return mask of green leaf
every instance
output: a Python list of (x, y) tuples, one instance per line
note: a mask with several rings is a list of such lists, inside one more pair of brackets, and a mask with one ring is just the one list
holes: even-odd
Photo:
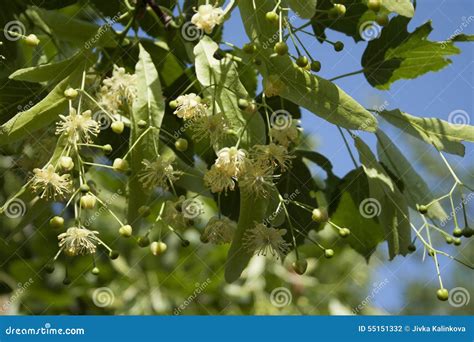
[(460, 142), (465, 141), (474, 142), (474, 126), (468, 125), (453, 124), (437, 118), (424, 118), (416, 117), (401, 111), (398, 109), (390, 111), (383, 111), (379, 114), (391, 124), (397, 127), (406, 133), (435, 146), (439, 150), (458, 155), (463, 156), (465, 152), (465, 146)]
[(253, 0), (244, 0), (239, 2), (239, 7), (247, 34), (252, 42), (256, 43), (262, 59), (262, 65), (258, 68), (266, 82), (270, 76), (277, 76), (284, 86), (281, 96), (307, 109), (315, 114), (332, 123), (350, 129), (360, 129), (368, 131), (375, 131), (377, 126), (377, 119), (356, 101), (333, 83), (295, 66), (289, 56), (271, 57), (273, 53), (273, 46), (277, 41), (278, 33), (277, 28), (265, 22), (265, 13), (273, 9), (273, 1), (265, 0), (259, 2), (258, 8), (253, 8)]
[(11, 143), (29, 136), (37, 130), (45, 127), (49, 125), (53, 122), (58, 119), (58, 115), (67, 110), (67, 100), (64, 96), (64, 92), (67, 88), (71, 87), (75, 88), (79, 86), (82, 73), (84, 69), (84, 64), (77, 67), (75, 71), (69, 76), (55, 86), (51, 92), (43, 99), (31, 108), (16, 115), (0, 127), (0, 145)]
[(32, 7), (26, 11), (34, 18), (39, 18), (40, 24), (47, 26), (50, 35), (54, 35), (57, 39), (76, 44), (78, 46), (86, 44), (85, 48), (90, 48), (93, 46), (100, 46), (113, 48), (117, 46), (114, 34), (110, 26), (106, 24), (101, 27), (99, 25), (85, 21), (54, 11), (45, 10), (37, 7)]
[(364, 69), (364, 73), (369, 83), (373, 86), (385, 90), (389, 89), (392, 83), (400, 79), (412, 79), (431, 71), (438, 71), (445, 67), (452, 62), (446, 56), (459, 54), (460, 50), (454, 46), (452, 42), (434, 42), (427, 39), (432, 30), (431, 21), (417, 28), (414, 32), (410, 33), (407, 30), (409, 19), (401, 16), (392, 19), (389, 24), (382, 31), (380, 37), (369, 42), (365, 51), (362, 57), (362, 65)]
[(414, 15), (415, 10), (411, 0), (382, 0), (382, 4), (389, 12), (393, 12), (405, 17), (412, 18)]
[(368, 260), (376, 248), (379, 243), (385, 240), (385, 235), (384, 230), (379, 223), (376, 217), (370, 217), (361, 215), (360, 208), (364, 203), (363, 201), (370, 197), (369, 192), (368, 178), (361, 167), (348, 173), (337, 187), (336, 195), (332, 198), (329, 210), (331, 221), (341, 227), (346, 227), (350, 229), (352, 233), (344, 240), (355, 250)]
[[(368, 180), (370, 197), (367, 200), (366, 204), (371, 203), (378, 207), (379, 221), (385, 230), (386, 239), (388, 243), (390, 260), (399, 254), (404, 255), (408, 254), (408, 246), (411, 242), (411, 228), (409, 218), (408, 206), (404, 197), (380, 164), (378, 162), (369, 147), (359, 138), (355, 137), (355, 145), (359, 153), (359, 158)], [(361, 216), (364, 212), (364, 205), (361, 208)]]
[[(165, 110), (165, 104), (162, 94), (162, 90), (157, 70), (148, 52), (140, 45), (139, 59), (136, 65), (135, 72), (137, 79), (137, 97), (133, 104), (133, 113), (131, 127), (130, 146), (137, 143), (131, 153), (130, 162), (131, 174), (129, 178), (129, 196), (128, 221), (132, 223), (136, 221), (139, 217), (138, 209), (147, 203), (147, 196), (144, 194), (149, 194), (149, 189), (145, 189), (137, 177), (143, 167), (142, 162), (144, 158), (152, 161), (157, 158), (159, 152), (158, 148), (159, 140), (159, 130), (161, 126)], [(138, 127), (138, 121), (143, 120), (147, 123), (146, 127), (154, 127), (158, 130), (151, 130), (146, 134), (137, 142), (147, 128), (142, 128)]]
[(459, 35), (455, 35), (454, 37), (450, 39), (450, 41), (457, 42), (465, 42), (474, 41), (474, 35), (462, 34), (457, 34)]
[(292, 10), (300, 17), (304, 19), (309, 19), (313, 17), (315, 15), (316, 11), (317, 4), (317, 0), (288, 0), (289, 5)]
[(92, 56), (90, 52), (81, 50), (72, 57), (59, 62), (54, 62), (17, 70), (9, 76), (9, 78), (17, 81), (40, 82), (46, 82), (51, 81), (52, 78), (57, 79), (62, 79), (69, 75), (77, 68), (77, 64), (82, 60), (87, 59), (91, 60)]
[[(377, 146), (378, 154), (380, 161), (386, 165), (390, 171), (400, 179), (402, 179), (406, 186), (404, 187), (403, 192), (408, 201), (408, 203), (413, 209), (417, 210), (417, 204), (426, 204), (431, 202), (435, 197), (424, 180), (415, 170), (392, 141), (380, 129), (377, 133), (378, 142)], [(442, 220), (447, 218), (447, 214), (438, 202), (436, 202), (430, 206), (427, 215), (434, 219)]]
[[(228, 58), (220, 60), (214, 59), (214, 53), (218, 50), (218, 45), (207, 36), (204, 36), (196, 46), (194, 52), (196, 59), (195, 64), (197, 77), (201, 85), (206, 88), (203, 92), (210, 98), (215, 98), (219, 111), (223, 113), (229, 121), (234, 129), (245, 129), (241, 142), (241, 147), (248, 148), (256, 144), (265, 144), (265, 125), (263, 120), (258, 113), (250, 116), (243, 113), (238, 106), (238, 98), (248, 99), (248, 94), (245, 88), (241, 83), (235, 62)], [(235, 141), (239, 137), (235, 136)]]

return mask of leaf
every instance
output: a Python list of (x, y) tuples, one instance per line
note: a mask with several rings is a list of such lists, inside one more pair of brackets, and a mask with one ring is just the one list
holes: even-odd
[(411, 0), (382, 0), (382, 4), (388, 11), (397, 13), (398, 14), (405, 17), (412, 18), (414, 15), (415, 10)]
[(333, 2), (329, 0), (320, 0), (318, 3), (316, 15), (312, 18), (311, 23), (312, 27), (317, 39), (322, 43), (326, 37), (325, 30), (329, 29), (341, 32), (353, 38), (357, 42), (362, 40), (359, 30), (361, 18), (365, 17), (364, 21), (375, 20), (375, 14), (371, 11), (369, 11), (365, 0), (347, 0), (343, 3), (346, 7), (346, 13), (343, 17), (335, 18), (330, 17), (328, 12), (333, 6)]
[(248, 95), (247, 91), (240, 81), (236, 66), (234, 62), (227, 57), (219, 61), (213, 57), (219, 46), (207, 36), (204, 36), (196, 46), (194, 52), (196, 59), (195, 64), (197, 77), (201, 85), (206, 88), (203, 92), (210, 98), (214, 98), (221, 113), (223, 113), (232, 125), (234, 129), (246, 129), (241, 141), (242, 147), (247, 148), (251, 147), (256, 144), (265, 144), (265, 125), (263, 120), (258, 113), (251, 116), (243, 114), (238, 105), (238, 98), (248, 99)]
[[(284, 173), (278, 185), (279, 192), (286, 199), (292, 199), (301, 203), (318, 207), (316, 199), (311, 196), (311, 192), (316, 192), (321, 190), (315, 181), (308, 167), (304, 162), (301, 157), (292, 159), (292, 167)], [(294, 232), (297, 244), (303, 244), (305, 238), (311, 229), (319, 230), (322, 226), (312, 220), (310, 212), (296, 205), (290, 203), (286, 204), (290, 219), (292, 224), (297, 231)], [(289, 230), (285, 237), (291, 243), (291, 231)], [(288, 219), (285, 226), (289, 227)]]
[(67, 110), (67, 100), (64, 95), (64, 91), (70, 87), (77, 88), (79, 84), (82, 73), (84, 69), (84, 64), (77, 67), (75, 71), (69, 76), (56, 85), (50, 93), (43, 99), (31, 108), (16, 115), (0, 127), (0, 145), (11, 143), (24, 138), (32, 134), (37, 130), (45, 127), (49, 125), (57, 119), (59, 114)]
[[(392, 141), (380, 130), (377, 133), (378, 142), (377, 147), (379, 159), (389, 168), (389, 170), (399, 178), (402, 179), (406, 186), (404, 188), (403, 193), (408, 200), (408, 204), (414, 209), (417, 210), (417, 204), (426, 204), (431, 202), (435, 197), (424, 180), (415, 170)], [(427, 215), (434, 219), (443, 220), (447, 218), (447, 214), (439, 203), (437, 202), (429, 206)]]
[(289, 5), (292, 10), (300, 17), (304, 19), (309, 19), (313, 17), (315, 15), (316, 11), (317, 4), (317, 0), (288, 0)]
[[(408, 248), (411, 238), (411, 229), (408, 208), (404, 197), (378, 162), (368, 146), (359, 138), (355, 137), (355, 145), (359, 153), (359, 158), (368, 180), (370, 198), (367, 198), (366, 205), (372, 204), (377, 208), (379, 221), (385, 230), (386, 239), (388, 243), (390, 260), (397, 255), (406, 255), (409, 253)], [(361, 208), (361, 215), (364, 211), (364, 204)], [(369, 213), (369, 211), (364, 212)]]
[(397, 127), (406, 133), (435, 146), (439, 150), (458, 155), (463, 156), (465, 152), (464, 145), (460, 142), (465, 141), (474, 142), (474, 126), (466, 125), (453, 124), (437, 118), (424, 118), (416, 117), (401, 111), (398, 109), (390, 111), (383, 111), (379, 114), (391, 124)]
[(9, 78), (17, 81), (40, 82), (47, 82), (52, 80), (52, 78), (57, 79), (62, 79), (72, 73), (77, 68), (77, 64), (82, 60), (87, 59), (92, 59), (90, 52), (81, 50), (73, 56), (60, 62), (54, 62), (17, 70), (9, 76)]
[[(130, 164), (131, 174), (129, 178), (129, 193), (128, 222), (133, 223), (140, 217), (138, 211), (141, 206), (146, 204), (149, 190), (144, 188), (138, 177), (139, 172), (143, 169), (142, 161), (145, 159), (152, 161), (156, 159), (158, 154), (159, 134), (159, 130), (161, 126), (165, 110), (165, 104), (162, 95), (162, 90), (157, 70), (148, 52), (140, 44), (139, 49), (139, 59), (136, 65), (135, 72), (137, 80), (137, 96), (133, 104), (133, 114), (131, 126), (130, 147), (137, 143), (131, 153)], [(140, 128), (137, 123), (143, 119), (147, 124), (146, 127), (154, 127), (158, 130), (151, 130), (146, 134), (137, 142), (147, 128)]]
[(296, 150), (295, 153), (297, 155), (307, 159), (316, 164), (320, 167), (325, 171), (327, 175), (326, 184), (326, 190), (325, 188), (326, 193), (331, 194), (332, 192), (340, 182), (341, 180), (334, 174), (331, 162), (323, 155), (317, 152), (313, 151), (300, 150)]
[(294, 66), (289, 56), (271, 57), (273, 53), (273, 46), (276, 42), (277, 28), (265, 22), (265, 13), (273, 8), (273, 1), (265, 0), (259, 2), (258, 9), (253, 9), (253, 0), (244, 0), (239, 2), (239, 6), (245, 27), (250, 40), (256, 43), (262, 59), (262, 64), (258, 69), (264, 77), (264, 81), (268, 81), (270, 76), (276, 76), (284, 86), (281, 96), (307, 109), (315, 114), (332, 123), (350, 129), (362, 129), (368, 131), (376, 131), (377, 121), (373, 115), (333, 83)]
[(228, 254), (225, 267), (225, 278), (226, 282), (231, 283), (239, 279), (240, 275), (247, 265), (254, 253), (246, 248), (244, 245), (244, 239), (246, 232), (254, 227), (256, 223), (262, 222), (265, 218), (269, 201), (268, 199), (255, 196), (249, 197), (241, 196), (240, 203), (240, 213), (237, 228), (230, 248)]
[(61, 40), (73, 43), (77, 45), (81, 45), (86, 44), (85, 48), (90, 48), (93, 46), (100, 46), (113, 48), (117, 46), (114, 33), (112, 32), (111, 25), (106, 24), (101, 27), (99, 25), (78, 19), (72, 17), (61, 13), (57, 11), (52, 11), (46, 10), (36, 7), (32, 7), (26, 11), (34, 18), (36, 15), (49, 29), (49, 33)]
[(368, 260), (375, 250), (378, 244), (385, 240), (385, 234), (383, 229), (377, 219), (361, 215), (360, 208), (366, 199), (370, 197), (369, 192), (368, 178), (361, 167), (348, 173), (337, 187), (336, 195), (331, 199), (331, 203), (329, 207), (329, 213), (332, 222), (341, 227), (346, 227), (350, 229), (351, 233), (346, 239), (350, 246)]
[(456, 35), (450, 39), (450, 41), (457, 42), (465, 42), (474, 41), (474, 35), (462, 34), (458, 34)]
[(392, 19), (389, 24), (382, 31), (380, 37), (369, 42), (365, 51), (362, 57), (362, 64), (366, 78), (371, 85), (380, 89), (388, 90), (393, 82), (400, 79), (412, 79), (431, 71), (438, 71), (450, 64), (451, 60), (447, 59), (446, 56), (459, 54), (460, 50), (454, 46), (452, 42), (434, 42), (427, 39), (432, 30), (431, 21), (417, 28), (414, 32), (410, 33), (407, 30), (409, 19), (399, 16)]

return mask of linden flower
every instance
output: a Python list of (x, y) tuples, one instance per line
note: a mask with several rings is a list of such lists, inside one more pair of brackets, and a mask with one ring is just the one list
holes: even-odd
[(204, 182), (207, 187), (214, 193), (230, 190), (234, 190), (235, 186), (235, 182), (233, 178), (224, 172), (215, 165), (212, 165), (211, 169), (206, 172), (204, 176)]
[(272, 127), (270, 130), (270, 134), (276, 141), (276, 142), (285, 147), (288, 147), (292, 143), (297, 143), (298, 141), (300, 130), (297, 126), (298, 121), (293, 121), (293, 123), (287, 127), (282, 128), (280, 127)]
[(174, 162), (174, 158), (166, 158), (159, 156), (157, 159), (151, 162), (145, 158), (142, 162), (144, 168), (139, 175), (139, 179), (142, 183), (145, 188), (151, 189), (155, 187), (161, 187), (168, 190), (168, 184), (171, 184), (177, 180), (178, 180), (182, 173), (181, 171), (174, 170), (172, 163)]
[(245, 171), (239, 179), (239, 185), (246, 195), (255, 195), (259, 197), (266, 197), (270, 188), (273, 184), (274, 179), (278, 178), (278, 176), (273, 175), (273, 167), (267, 164), (255, 162), (247, 164)]
[(188, 94), (179, 96), (176, 100), (177, 107), (173, 114), (177, 115), (180, 118), (187, 120), (202, 116), (205, 112), (206, 106), (201, 103), (201, 98), (197, 95), (193, 93)]
[(53, 199), (57, 197), (64, 197), (65, 194), (71, 191), (72, 182), (70, 180), (70, 175), (68, 174), (60, 175), (55, 172), (55, 168), (51, 165), (49, 165), (42, 169), (36, 168), (33, 170), (34, 174), (32, 181), (32, 189), (35, 191), (40, 193), (40, 198)]
[(64, 133), (68, 138), (69, 136), (69, 141), (73, 143), (78, 142), (89, 143), (93, 142), (91, 136), (96, 137), (100, 131), (100, 124), (90, 117), (92, 113), (89, 109), (81, 114), (77, 114), (77, 112), (73, 107), (70, 111), (69, 116), (58, 115), (63, 120), (57, 123), (56, 134), (59, 135)]
[(217, 158), (215, 164), (215, 166), (229, 176), (234, 177), (238, 177), (244, 167), (247, 160), (247, 155), (245, 150), (234, 147), (227, 148), (229, 147), (223, 148), (217, 152)]
[(220, 218), (214, 217), (211, 218), (206, 226), (202, 236), (204, 240), (208, 241), (214, 244), (223, 244), (230, 243), (232, 240), (237, 226), (235, 222), (225, 217)]
[(217, 7), (208, 4), (206, 5), (202, 5), (198, 7), (197, 13), (194, 14), (191, 21), (194, 25), (200, 29), (204, 30), (207, 34), (211, 34), (215, 26), (216, 26), (222, 23), (224, 12), (221, 8)]
[(200, 117), (194, 122), (192, 127), (193, 131), (193, 138), (199, 141), (202, 139), (209, 138), (212, 144), (214, 144), (218, 141), (225, 135), (229, 128), (228, 122), (225, 116), (221, 113), (213, 115), (208, 116), (204, 115)]
[(97, 231), (93, 231), (83, 228), (72, 227), (68, 228), (66, 232), (58, 235), (59, 245), (60, 249), (65, 251), (66, 254), (72, 256), (92, 254), (96, 253), (97, 245), (103, 242), (96, 236), (99, 234)]
[(114, 64), (112, 76), (103, 80), (99, 95), (99, 104), (108, 110), (113, 113), (118, 112), (122, 108), (124, 104), (132, 104), (137, 95), (137, 79), (135, 74), (128, 74), (123, 67), (119, 67)]
[(256, 156), (257, 161), (270, 164), (274, 166), (279, 166), (283, 172), (284, 171), (291, 166), (291, 160), (294, 156), (289, 155), (287, 148), (284, 146), (278, 145), (274, 143), (270, 143), (269, 145), (254, 145), (254, 152)]
[(286, 87), (285, 83), (282, 81), (278, 75), (271, 75), (265, 80), (264, 85), (264, 92), (267, 97), (279, 96), (280, 95), (285, 91)]
[(267, 228), (264, 224), (257, 223), (252, 229), (248, 230), (244, 236), (244, 246), (248, 251), (253, 252), (257, 255), (265, 255), (270, 254), (278, 258), (282, 258), (289, 252), (290, 246), (282, 237), (287, 233), (286, 229)]

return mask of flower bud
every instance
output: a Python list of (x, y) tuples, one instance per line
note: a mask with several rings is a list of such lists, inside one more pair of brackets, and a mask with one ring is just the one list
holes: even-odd
[(181, 138), (175, 141), (175, 146), (177, 150), (183, 152), (187, 150), (188, 148), (188, 141), (185, 139)]
[(71, 157), (68, 156), (64, 156), (59, 159), (59, 164), (61, 168), (65, 171), (71, 171), (74, 167), (74, 163)]
[(64, 95), (68, 100), (72, 100), (76, 98), (78, 95), (78, 91), (72, 88), (69, 88), (64, 91)]
[(80, 200), (80, 204), (81, 208), (86, 209), (92, 209), (94, 208), (96, 203), (96, 199), (95, 196), (87, 194), (83, 196), (82, 196)]
[(29, 34), (25, 39), (26, 44), (29, 46), (34, 47), (38, 45), (39, 45), (40, 41), (36, 35), (34, 34)]
[(116, 171), (124, 172), (128, 171), (129, 167), (129, 166), (128, 162), (124, 159), (116, 158), (113, 163), (113, 169)]
[(59, 229), (63, 228), (64, 224), (65, 221), (63, 217), (58, 216), (54, 216), (49, 222), (50, 226), (55, 229)]
[(299, 259), (294, 262), (293, 262), (292, 266), (295, 272), (300, 275), (304, 274), (306, 272), (308, 264), (306, 259)]
[(111, 128), (113, 132), (117, 134), (121, 134), (124, 130), (124, 123), (121, 121), (115, 121), (111, 124)]

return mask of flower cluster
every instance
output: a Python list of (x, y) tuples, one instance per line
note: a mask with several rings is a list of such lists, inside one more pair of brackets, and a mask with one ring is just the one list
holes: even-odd
[(61, 175), (56, 172), (53, 165), (49, 165), (41, 169), (36, 167), (33, 171), (34, 173), (32, 180), (32, 188), (35, 192), (39, 193), (40, 198), (50, 199), (63, 198), (66, 194), (71, 192), (72, 188), (72, 183), (69, 174), (65, 174)]
[(96, 253), (97, 246), (101, 241), (97, 236), (99, 233), (96, 231), (92, 231), (85, 228), (69, 227), (66, 232), (58, 235), (59, 244), (60, 250), (65, 252), (67, 255), (72, 256), (92, 254)]
[(169, 189), (169, 184), (173, 184), (173, 182), (177, 181), (182, 174), (182, 172), (174, 169), (173, 167), (174, 157), (168, 157), (158, 156), (154, 161), (150, 161), (145, 159), (142, 162), (144, 168), (139, 175), (139, 179), (142, 183), (145, 188), (152, 189), (156, 187), (160, 187), (165, 189)]
[(202, 99), (197, 95), (193, 93), (188, 94), (179, 96), (176, 100), (176, 109), (173, 113), (178, 117), (187, 120), (194, 119), (201, 116), (205, 115), (206, 110), (206, 106), (202, 103)]
[(76, 109), (71, 108), (68, 116), (60, 115), (58, 116), (63, 120), (57, 123), (56, 134), (59, 135), (63, 134), (68, 137), (69, 141), (72, 143), (92, 143), (92, 137), (96, 137), (100, 131), (100, 127), (99, 123), (92, 118), (92, 112), (89, 110), (85, 111), (81, 114), (77, 113)]

